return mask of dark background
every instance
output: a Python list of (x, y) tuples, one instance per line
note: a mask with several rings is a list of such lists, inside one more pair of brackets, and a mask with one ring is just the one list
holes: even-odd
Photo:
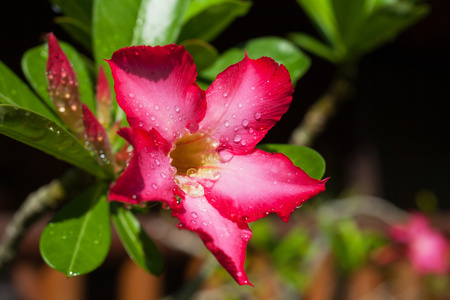
[[(440, 208), (450, 209), (448, 182), (450, 175), (450, 145), (449, 141), (450, 123), (448, 115), (450, 96), (450, 17), (450, 1), (446, 0), (428, 1), (433, 9), (428, 17), (405, 32), (395, 41), (386, 45), (363, 58), (359, 65), (355, 96), (341, 106), (336, 117), (331, 120), (325, 132), (313, 145), (327, 160), (327, 176), (331, 176), (328, 186), (329, 194), (335, 196), (354, 183), (368, 186), (364, 191), (383, 197), (404, 208), (416, 209), (415, 197), (423, 188), (432, 192), (437, 196)], [(0, 134), (0, 209), (15, 209), (28, 194), (63, 173), (68, 165)], [(68, 36), (52, 21), (56, 14), (46, 0), (29, 1), (10, 1), (3, 3), (0, 11), (1, 35), (0, 59), (21, 76), (20, 58), (27, 49), (42, 44), (45, 33), (53, 31), (59, 39), (72, 42)], [(255, 0), (249, 15), (235, 21), (213, 44), (221, 51), (251, 38), (269, 35), (284, 35), (290, 32), (301, 31), (318, 36), (295, 0)], [(298, 83), (291, 108), (276, 127), (269, 134), (263, 142), (287, 142), (290, 133), (300, 121), (307, 108), (325, 91), (335, 71), (334, 66), (311, 55), (312, 67)]]

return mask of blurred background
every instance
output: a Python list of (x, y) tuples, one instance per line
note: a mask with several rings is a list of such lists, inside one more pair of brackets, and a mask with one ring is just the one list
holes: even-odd
[[(446, 235), (450, 234), (450, 191), (447, 186), (447, 180), (450, 176), (450, 120), (448, 116), (450, 96), (450, 0), (429, 0), (431, 11), (427, 17), (405, 31), (395, 40), (364, 56), (358, 64), (357, 77), (351, 97), (340, 106), (335, 117), (331, 118), (324, 132), (311, 146), (323, 156), (327, 164), (325, 177), (330, 177), (325, 194), (313, 200), (295, 214), (294, 220), (286, 225), (279, 221), (275, 222), (274, 237), (278, 231), (288, 234), (297, 227), (302, 229), (295, 234), (296, 240), (285, 247), (303, 247), (318, 250), (320, 243), (300, 241), (297, 237), (304, 237), (304, 231), (315, 232), (312, 228), (323, 227), (309, 212), (316, 209), (340, 210), (326, 204), (336, 198), (345, 199), (351, 195), (362, 195), (385, 200), (406, 211), (422, 210), (430, 214), (433, 225)], [(29, 193), (64, 173), (68, 165), (0, 134), (0, 211), (5, 214), (14, 212)], [(27, 49), (42, 44), (46, 33), (53, 32), (59, 39), (76, 44), (53, 20), (60, 13), (45, 0), (30, 1), (10, 1), (3, 3), (0, 12), (2, 46), (0, 50), (0, 59), (21, 77), (20, 58)], [(212, 44), (221, 52), (252, 38), (263, 36), (285, 36), (289, 33), (301, 31), (318, 37), (316, 30), (295, 0), (274, 1), (266, 0), (255, 0), (248, 14), (232, 23)], [(335, 66), (311, 54), (311, 66), (307, 73), (298, 81), (290, 109), (262, 141), (269, 143), (287, 143), (292, 132), (302, 119), (306, 111), (327, 89), (336, 71)], [(112, 283), (126, 282), (115, 274), (128, 268), (122, 249), (111, 253), (109, 263), (90, 275), (90, 281), (79, 283), (87, 290), (86, 299), (112, 299), (119, 294), (105, 288)], [(300, 282), (307, 277), (319, 276), (319, 282), (335, 282), (330, 287), (359, 278), (370, 278), (364, 284), (379, 287), (386, 272), (352, 268), (333, 278), (322, 278), (327, 270), (335, 270), (332, 263), (323, 258), (320, 265), (309, 265), (311, 272), (297, 271), (302, 277), (289, 279)], [(221, 292), (222, 298), (212, 293), (197, 299), (297, 299), (299, 294), (291, 291), (298, 289), (290, 287), (282, 293), (263, 293), (249, 292), (246, 286), (240, 294), (233, 294), (232, 290), (239, 288), (231, 283), (231, 288)], [(256, 249), (250, 248), (250, 275), (271, 273), (264, 265), (274, 258), (264, 252), (274, 250), (270, 240), (255, 240)], [(187, 260), (192, 254), (166, 249), (170, 269), (176, 273), (178, 269), (195, 273), (204, 263), (204, 257)], [(450, 299), (447, 289), (441, 287), (449, 282), (441, 279), (431, 285), (444, 292), (437, 294), (421, 292), (400, 296), (395, 299)], [(375, 219), (366, 224), (358, 219), (356, 230), (353, 223), (342, 225), (344, 235), (357, 236), (365, 225), (385, 232), (388, 225)], [(314, 296), (314, 283), (310, 283), (308, 299), (384, 299), (379, 295), (389, 296), (384, 291), (375, 298), (359, 296), (336, 289), (332, 298)], [(176, 276), (166, 275), (164, 281), (168, 291), (175, 291), (183, 280)], [(411, 277), (406, 267), (391, 273), (413, 283), (420, 277)], [(23, 299), (2, 285), (0, 299)], [(273, 283), (275, 289), (284, 289), (264, 276), (253, 275), (255, 286), (264, 282)], [(396, 251), (386, 248), (384, 253), (377, 252), (378, 263), (390, 255), (395, 256)], [(24, 253), (36, 263), (40, 260), (36, 249)], [(253, 228), (255, 237), (270, 230), (262, 226)], [(214, 280), (221, 282), (224, 274), (215, 274), (209, 285), (214, 287)], [(39, 228), (35, 237), (29, 240), (36, 248)], [(141, 286), (158, 286), (161, 282), (152, 284), (134, 282)], [(143, 220), (150, 235), (153, 225)], [(393, 279), (390, 286), (402, 286)], [(121, 260), (120, 269), (114, 260)], [(141, 299), (137, 295), (127, 299)], [(135, 278), (144, 278), (138, 272)], [(290, 280), (280, 278), (285, 283)]]

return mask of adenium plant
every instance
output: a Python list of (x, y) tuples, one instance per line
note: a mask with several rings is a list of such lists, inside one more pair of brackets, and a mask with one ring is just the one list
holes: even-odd
[(229, 67), (219, 75), (205, 92), (196, 83), (197, 72), (193, 59), (184, 47), (173, 44), (164, 46), (135, 46), (117, 50), (108, 62), (112, 71), (117, 102), (126, 115), (129, 126), (119, 129), (118, 134), (126, 140), (125, 146), (114, 156), (110, 141), (117, 125), (109, 121), (111, 104), (104, 73), (100, 70), (97, 88), (97, 112), (100, 122), (88, 107), (79, 101), (76, 76), (55, 37), (50, 33), (47, 72), (50, 94), (65, 123), (98, 158), (98, 163), (116, 174), (106, 199), (133, 205), (158, 201), (172, 210), (172, 215), (179, 219), (178, 228), (196, 232), (210, 251), (238, 283), (251, 285), (244, 269), (246, 246), (252, 235), (248, 224), (275, 212), (286, 223), (292, 212), (306, 200), (325, 190), (326, 180), (313, 179), (283, 154), (265, 152), (255, 147), (288, 109), (292, 98), (293, 89), (287, 69), (270, 58), (250, 59), (246, 54), (242, 61)]
[(146, 201), (160, 201), (171, 208), (173, 216), (180, 220), (178, 227), (196, 232), (216, 258), (239, 284), (250, 284), (244, 269), (245, 250), (252, 233), (247, 224), (275, 212), (283, 220), (287, 222), (291, 213), (306, 200), (325, 190), (325, 180), (317, 180), (310, 177), (282, 154), (271, 154), (255, 148), (258, 143), (287, 110), (292, 99), (293, 88), (287, 68), (266, 57), (254, 60), (247, 57), (219, 74), (205, 93), (196, 83), (196, 69), (192, 58), (181, 45), (154, 46), (138, 46), (121, 49), (114, 53), (110, 62), (118, 104), (125, 111), (130, 127), (120, 129), (119, 134), (133, 146), (133, 155), (127, 167), (110, 189), (108, 200), (136, 204)]

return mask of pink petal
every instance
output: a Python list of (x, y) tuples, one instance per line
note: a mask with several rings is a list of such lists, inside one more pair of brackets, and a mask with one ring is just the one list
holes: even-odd
[(97, 80), (96, 91), (96, 99), (98, 120), (104, 127), (108, 128), (111, 122), (112, 104), (112, 97), (111, 92), (105, 72), (102, 64), (99, 69)]
[(287, 222), (292, 212), (306, 200), (325, 190), (325, 180), (317, 180), (310, 177), (303, 171), (297, 167), (283, 154), (275, 153), (267, 153), (258, 149), (248, 155), (235, 155), (230, 161), (219, 166), (220, 177), (210, 190), (205, 183), (205, 196), (212, 205), (232, 219), (245, 222), (251, 222), (266, 216), (271, 212), (276, 213), (283, 221)]
[(115, 184), (110, 188), (110, 192), (108, 198), (109, 201), (119, 201), (133, 204), (137, 204), (144, 201), (162, 201), (171, 206), (174, 196), (174, 190), (176, 187), (173, 176), (173, 172), (168, 155), (171, 146), (155, 130), (147, 131), (137, 128), (122, 128), (118, 133), (134, 147), (133, 155), (127, 167), (117, 180)]
[(130, 126), (147, 130), (154, 128), (168, 141), (172, 142), (187, 130), (197, 127), (197, 123), (203, 119), (206, 107), (205, 94), (195, 82), (197, 72), (192, 58), (183, 46), (171, 45), (164, 46), (138, 46), (120, 49), (113, 54), (112, 59), (108, 61), (110, 65), (115, 83), (115, 90), (118, 103), (125, 112)]
[(47, 73), (48, 88), (49, 94), (56, 108), (58, 114), (63, 121), (72, 131), (77, 137), (81, 138), (83, 133), (83, 127), (82, 112), (78, 83), (75, 72), (65, 54), (60, 47), (56, 37), (51, 33), (47, 34), (48, 46), (48, 57), (46, 69)]
[(182, 222), (178, 224), (178, 228), (188, 229), (198, 234), (206, 246), (221, 264), (240, 285), (246, 284), (251, 285), (244, 270), (245, 253), (247, 244), (252, 235), (252, 233), (247, 224), (243, 223), (236, 223), (224, 217), (203, 197), (198, 197), (194, 198), (187, 195), (180, 205), (171, 212), (176, 217)]
[(114, 158), (108, 136), (103, 126), (99, 122), (95, 116), (90, 110), (87, 105), (83, 103), (82, 105), (83, 115), (83, 120), (85, 131), (85, 139), (89, 148), (97, 155), (98, 161), (101, 165), (108, 165), (112, 166), (114, 162)]
[(283, 65), (279, 65), (269, 57), (263, 57), (256, 60), (250, 59), (246, 55), (242, 61), (229, 67), (218, 75), (216, 79), (208, 89), (206, 95), (208, 105), (205, 117), (200, 125), (203, 131), (210, 131), (212, 137), (220, 141), (222, 145), (231, 146), (233, 154), (240, 154), (251, 151), (288, 109), (292, 98), (293, 89), (288, 71)]

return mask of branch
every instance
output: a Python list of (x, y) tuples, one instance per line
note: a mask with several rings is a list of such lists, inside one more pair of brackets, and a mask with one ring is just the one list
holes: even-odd
[(302, 146), (310, 146), (314, 141), (324, 130), (329, 119), (335, 115), (339, 103), (349, 98), (353, 90), (354, 81), (356, 72), (354, 66), (346, 66), (341, 66), (327, 91), (309, 108), (303, 120), (293, 132), (289, 142), (292, 144)]
[(9, 264), (17, 255), (21, 240), (33, 223), (39, 219), (48, 210), (53, 209), (70, 199), (91, 181), (91, 177), (84, 172), (77, 169), (71, 169), (64, 174), (60, 179), (55, 179), (48, 184), (43, 186), (29, 195), (15, 214), (5, 229), (0, 245), (0, 275), (4, 272)]

